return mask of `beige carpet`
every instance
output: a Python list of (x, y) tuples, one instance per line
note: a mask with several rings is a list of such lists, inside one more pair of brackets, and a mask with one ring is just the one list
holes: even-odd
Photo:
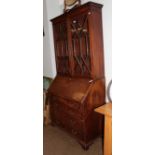
[(91, 145), (87, 151), (84, 151), (79, 143), (77, 143), (77, 141), (71, 137), (65, 132), (58, 128), (59, 127), (46, 126), (45, 128), (44, 126), (43, 141), (43, 149), (44, 147), (43, 155), (102, 155), (102, 139), (100, 138), (96, 139), (92, 145)]

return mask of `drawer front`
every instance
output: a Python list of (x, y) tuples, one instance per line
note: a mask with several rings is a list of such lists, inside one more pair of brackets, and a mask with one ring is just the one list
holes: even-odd
[(74, 110), (79, 111), (80, 109), (81, 103), (75, 102), (76, 101), (65, 100), (61, 98), (59, 98), (58, 101), (59, 102), (63, 104), (64, 105), (65, 105), (70, 108)]
[(59, 99), (55, 99), (55, 100), (56, 101), (52, 100), (53, 102), (51, 108), (51, 117), (53, 122), (57, 125), (64, 129), (72, 135), (79, 139), (83, 140), (83, 125), (81, 121), (80, 120), (80, 116), (78, 112), (71, 108), (61, 102), (60, 101)]
[(75, 117), (72, 117), (68, 114), (65, 112), (64, 111), (61, 115), (61, 121), (60, 119), (61, 125), (61, 126), (65, 128), (69, 133), (75, 137), (79, 138), (79, 139), (83, 140), (83, 127), (81, 121), (78, 121), (80, 120), (73, 118)]
[(51, 102), (51, 106), (55, 109), (57, 109), (57, 111), (60, 111), (61, 109), (62, 113), (66, 111), (67, 111), (67, 113), (71, 115), (73, 117), (81, 118), (82, 114), (80, 113), (83, 111), (82, 108), (81, 103), (80, 103), (73, 101), (67, 100), (60, 98), (56, 97), (52, 97)]

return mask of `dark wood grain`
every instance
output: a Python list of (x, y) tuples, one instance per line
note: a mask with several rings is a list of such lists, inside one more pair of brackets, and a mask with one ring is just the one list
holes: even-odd
[(88, 149), (89, 146), (93, 141), (100, 133), (101, 129), (101, 118), (98, 114), (94, 113), (94, 108), (103, 105), (105, 102), (105, 89), (104, 66), (103, 48), (102, 25), (102, 5), (90, 2), (83, 5), (73, 9), (66, 13), (62, 15), (51, 20), (53, 25), (54, 39), (56, 61), (57, 71), (57, 75), (53, 82), (48, 91), (48, 96), (50, 104), (50, 110), (52, 122), (53, 125), (56, 125), (63, 129), (69, 133), (78, 140), (84, 149)]

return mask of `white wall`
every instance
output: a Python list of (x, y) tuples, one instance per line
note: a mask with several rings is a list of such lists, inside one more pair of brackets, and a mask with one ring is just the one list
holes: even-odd
[(104, 0), (104, 5), (102, 14), (103, 28), (104, 45), (104, 51), (105, 61), (104, 59), (105, 63), (105, 71), (107, 83), (112, 79), (112, 0)]
[(43, 21), (45, 36), (43, 38), (43, 75), (49, 77), (55, 77), (56, 73), (55, 57), (54, 50), (53, 36), (52, 25), (50, 21), (50, 19), (51, 19), (61, 14), (62, 13), (62, 9), (61, 11), (59, 3), (57, 0), (43, 0), (43, 17), (44, 17)]
[(48, 21), (47, 10), (45, 0), (43, 2), (43, 21), (45, 36), (43, 38), (43, 74), (44, 76), (48, 76), (51, 77), (52, 75), (53, 68), (52, 67), (53, 60), (51, 58), (51, 54), (52, 52), (50, 47), (51, 45), (50, 46), (49, 36), (49, 32)]
[[(43, 71), (44, 76), (46, 76), (55, 77), (56, 73), (55, 62), (54, 50), (53, 39), (53, 35), (52, 28), (51, 24), (49, 20), (52, 18), (57, 16), (58, 15), (62, 14), (63, 10), (63, 0), (45, 0), (43, 1), (47, 3), (46, 4), (43, 8), (48, 10), (46, 11), (44, 11), (44, 25), (45, 30), (44, 45), (44, 73)], [(112, 77), (112, 0), (92, 0), (93, 2), (97, 2), (104, 5), (102, 13), (103, 19), (103, 24), (104, 48), (105, 62), (106, 80), (108, 84), (109, 81)], [(82, 0), (82, 3), (85, 3), (89, 1), (90, 0)]]

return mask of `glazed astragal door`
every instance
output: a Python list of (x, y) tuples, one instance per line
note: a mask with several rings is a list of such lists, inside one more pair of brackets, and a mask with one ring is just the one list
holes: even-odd
[(64, 22), (62, 23), (58, 23), (54, 25), (55, 39), (55, 47), (56, 61), (57, 71), (58, 75), (69, 75), (70, 71), (69, 66), (69, 60), (68, 43), (67, 30), (66, 23)]
[(72, 53), (74, 62), (73, 63), (73, 75), (76, 76), (86, 77), (90, 77), (91, 69), (90, 51), (89, 38), (89, 32), (88, 21), (89, 13), (86, 13), (82, 14), (77, 15), (79, 16), (71, 17), (71, 29), (72, 47)]

